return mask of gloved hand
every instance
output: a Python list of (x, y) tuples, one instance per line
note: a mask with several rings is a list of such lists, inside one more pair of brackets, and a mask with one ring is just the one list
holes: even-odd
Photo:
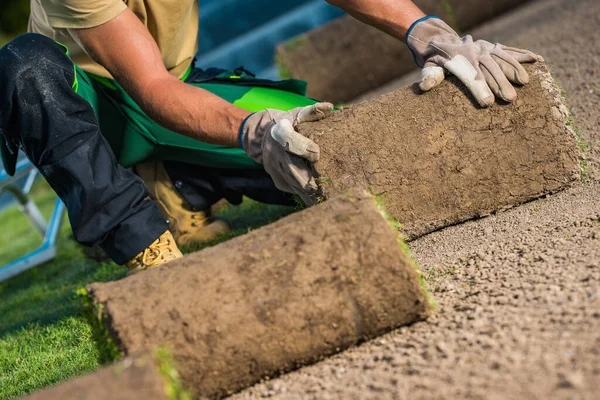
[(483, 40), (474, 41), (470, 35), (461, 38), (453, 29), (437, 17), (426, 17), (414, 23), (407, 33), (406, 42), (415, 57), (415, 61), (422, 68), (420, 87), (422, 91), (428, 91), (439, 84), (445, 79), (444, 68), (453, 74), (464, 83), (481, 106), (486, 107), (494, 104), (495, 96), (505, 101), (510, 102), (516, 98), (517, 94), (511, 82), (522, 85), (529, 82), (529, 76), (520, 63), (534, 62), (542, 58), (528, 51), (491, 43)]
[(249, 156), (259, 163), (263, 164), (266, 171), (273, 179), (276, 187), (282, 191), (299, 195), (307, 205), (313, 205), (317, 202), (316, 193), (318, 188), (309, 163), (318, 161), (320, 153), (318, 145), (295, 130), (298, 125), (303, 123), (321, 120), (333, 114), (333, 105), (329, 103), (318, 103), (311, 106), (297, 108), (287, 112), (269, 109), (250, 115), (244, 122), (240, 130), (240, 145)]

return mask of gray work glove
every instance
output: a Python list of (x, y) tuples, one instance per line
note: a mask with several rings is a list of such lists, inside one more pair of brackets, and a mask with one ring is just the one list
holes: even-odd
[(321, 120), (333, 114), (333, 105), (329, 103), (318, 103), (311, 106), (297, 108), (286, 112), (270, 109), (255, 113), (248, 117), (242, 126), (240, 132), (240, 145), (249, 156), (259, 163), (263, 165), (266, 171), (272, 178), (277, 188), (285, 192), (299, 195), (307, 205), (314, 205), (317, 200), (316, 194), (318, 188), (310, 164), (318, 161), (320, 153), (319, 146), (311, 140), (300, 134), (295, 129), (299, 124)]
[(534, 62), (542, 58), (528, 51), (491, 43), (483, 40), (474, 41), (470, 35), (461, 38), (453, 29), (437, 17), (427, 17), (415, 22), (407, 34), (406, 42), (415, 57), (415, 61), (422, 69), (420, 85), (421, 90), (428, 91), (441, 83), (445, 78), (444, 69), (448, 70), (464, 83), (480, 105), (484, 107), (492, 105), (495, 100), (495, 96), (510, 103), (518, 96), (511, 82), (522, 85), (529, 83), (529, 76), (520, 63)]

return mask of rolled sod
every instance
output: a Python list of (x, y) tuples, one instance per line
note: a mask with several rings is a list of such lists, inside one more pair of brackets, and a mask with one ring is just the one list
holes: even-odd
[(561, 89), (557, 86), (544, 63), (525, 65), (530, 75), (530, 84), (517, 89), (518, 98), (513, 104), (497, 104), (485, 109), (475, 106), (463, 85), (452, 77), (430, 92), (420, 93), (417, 86), (407, 87), (370, 101), (338, 111), (329, 120), (301, 125), (301, 132), (315, 141), (321, 148), (320, 160), (314, 166), (323, 198), (332, 198), (351, 187), (364, 187), (379, 196), (389, 214), (401, 224), (401, 230), (409, 240), (441, 228), (508, 208), (564, 188), (580, 178), (580, 151)]
[(129, 400), (133, 399), (156, 400), (191, 400), (191, 395), (182, 388), (176, 372), (170, 364), (169, 356), (162, 349), (152, 353), (147, 352), (125, 359), (120, 362), (95, 372), (60, 384), (25, 397), (24, 400), (66, 400), (70, 399), (85, 400)]
[(164, 345), (172, 354), (185, 385), (201, 397), (218, 398), (242, 389), (266, 377), (270, 377), (316, 361), (367, 339), (376, 337), (397, 327), (427, 318), (430, 308), (413, 263), (398, 240), (398, 233), (385, 218), (374, 198), (363, 190), (353, 190), (322, 204), (289, 216), (275, 223), (226, 242), (190, 255), (157, 269), (135, 275), (118, 282), (93, 284), (87, 290), (103, 312), (106, 326), (125, 354)]
[[(276, 57), (280, 72), (283, 77), (300, 79), (308, 81), (308, 95), (314, 98), (335, 103), (346, 103), (417, 68), (412, 55), (403, 42), (357, 20), (349, 16), (344, 16), (312, 31), (294, 38), (278, 47)], [(415, 2), (426, 14), (439, 16), (459, 32), (469, 29), (499, 14), (529, 0), (416, 0)]]

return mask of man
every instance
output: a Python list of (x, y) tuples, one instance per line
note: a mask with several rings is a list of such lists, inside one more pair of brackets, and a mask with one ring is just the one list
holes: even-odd
[[(168, 218), (187, 220), (186, 227), (173, 229), (193, 236), (195, 227), (210, 236), (227, 228), (222, 223), (210, 219), (205, 211), (220, 197), (250, 195), (271, 203), (289, 203), (288, 193), (300, 196), (308, 205), (314, 203), (317, 188), (309, 163), (319, 160), (319, 146), (296, 132), (295, 127), (305, 122), (326, 119), (334, 112), (331, 103), (314, 103), (288, 88), (285, 102), (266, 110), (245, 103), (245, 109), (228, 102), (221, 86), (191, 67), (197, 46), (198, 0), (31, 0), (30, 33), (15, 39), (0, 50), (0, 125), (2, 158), (7, 171), (12, 173), (17, 150), (21, 149), (64, 201), (76, 239), (84, 245), (100, 244), (112, 259), (134, 272), (153, 268), (182, 256), (155, 201), (149, 200), (146, 185), (126, 167), (138, 164), (138, 173), (151, 182), (163, 182), (161, 188), (149, 188)], [(459, 36), (438, 18), (425, 16), (410, 0), (328, 0), (359, 19), (407, 43), (422, 70), (421, 87), (426, 92), (443, 81), (445, 69), (461, 79), (481, 106), (490, 106), (496, 97), (508, 102), (517, 96), (511, 83), (526, 84), (529, 78), (520, 63), (536, 61), (532, 53)], [(183, 191), (168, 185), (174, 176), (187, 177), (190, 185), (198, 175), (196, 192), (201, 193), (212, 176), (219, 176), (206, 198), (215, 197), (194, 208), (193, 192), (183, 199)], [(163, 165), (147, 160), (170, 160)], [(193, 225), (195, 209), (202, 210)], [(273, 83), (275, 94), (284, 92)], [(177, 215), (168, 215), (170, 210), (179, 210)]]

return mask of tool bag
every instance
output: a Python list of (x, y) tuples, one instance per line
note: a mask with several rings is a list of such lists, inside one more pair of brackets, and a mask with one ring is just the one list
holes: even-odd
[[(92, 76), (93, 93), (85, 93), (89, 85), (82, 84), (86, 77), (84, 71), (78, 71), (79, 83), (79, 93), (85, 97), (96, 97), (91, 102), (97, 113), (103, 135), (107, 138), (121, 165), (128, 167), (147, 160), (174, 160), (208, 167), (223, 168), (263, 168), (246, 154), (242, 149), (204, 143), (166, 129), (150, 119), (116, 81)], [(207, 70), (191, 69), (183, 79), (186, 83), (206, 90), (241, 108), (254, 112), (270, 108), (286, 111), (294, 108), (315, 104), (315, 100), (306, 97), (306, 82), (297, 80), (276, 81), (257, 79), (243, 69), (232, 71), (212, 68)]]

